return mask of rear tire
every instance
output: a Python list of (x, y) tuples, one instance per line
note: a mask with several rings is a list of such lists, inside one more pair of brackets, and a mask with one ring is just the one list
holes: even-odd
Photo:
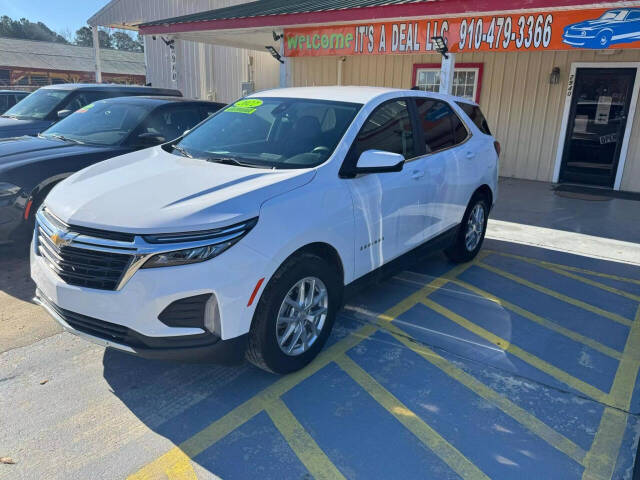
[(453, 244), (445, 250), (446, 256), (451, 260), (457, 263), (462, 263), (470, 261), (477, 255), (482, 246), (486, 231), (489, 211), (489, 206), (486, 197), (480, 193), (476, 193), (472, 198), (466, 210)]
[[(311, 362), (319, 353), (328, 339), (340, 305), (343, 287), (335, 268), (319, 256), (304, 252), (287, 260), (278, 270), (266, 286), (257, 306), (249, 335), (249, 341), (246, 356), (249, 361), (260, 368), (273, 373), (283, 374), (293, 372), (302, 368)], [(301, 290), (303, 294), (303, 299), (297, 306), (292, 306)], [(304, 298), (310, 299), (306, 304)]]

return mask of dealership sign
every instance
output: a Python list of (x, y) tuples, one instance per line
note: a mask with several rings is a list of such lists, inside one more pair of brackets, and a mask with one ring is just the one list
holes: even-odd
[(429, 52), (435, 50), (431, 37), (440, 36), (446, 37), (449, 50), (453, 52), (484, 51), (509, 51), (564, 50), (579, 48), (596, 49), (617, 48), (640, 48), (640, 8), (613, 8), (603, 9), (543, 11), (520, 14), (498, 14), (490, 16), (475, 16), (344, 25), (338, 25), (285, 29), (285, 55), (289, 57), (343, 55), (405, 54)]

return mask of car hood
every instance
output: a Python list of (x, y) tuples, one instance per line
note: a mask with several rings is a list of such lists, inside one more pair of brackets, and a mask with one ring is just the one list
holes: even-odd
[(99, 147), (77, 144), (56, 140), (37, 137), (23, 136), (22, 137), (12, 138), (0, 139), (0, 174), (14, 168), (35, 163), (39, 161), (54, 157), (63, 156), (69, 156), (92, 152), (94, 152), (98, 149), (104, 149), (109, 147)]
[(0, 138), (12, 137), (26, 135), (34, 135), (43, 131), (50, 126), (53, 122), (42, 120), (22, 120), (11, 118), (4, 118), (0, 117)]
[(215, 228), (236, 223), (258, 216), (261, 204), (268, 199), (304, 185), (312, 180), (315, 174), (315, 170), (270, 170), (226, 165), (178, 156), (166, 152), (159, 146), (110, 159), (80, 171), (57, 185), (47, 197), (45, 204), (57, 217), (68, 224), (136, 234), (185, 232)]
[(588, 20), (573, 24), (568, 26), (567, 28), (574, 29), (596, 29), (602, 26), (608, 25), (612, 23), (612, 20), (604, 20), (597, 19), (593, 20)]

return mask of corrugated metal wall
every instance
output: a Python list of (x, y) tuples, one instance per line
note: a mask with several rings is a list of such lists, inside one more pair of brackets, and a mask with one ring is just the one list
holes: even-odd
[[(177, 86), (185, 96), (229, 102), (241, 96), (241, 83), (248, 80), (249, 55), (253, 57), (256, 89), (275, 88), (279, 82), (279, 65), (268, 53), (235, 48), (216, 46), (177, 39), (176, 44), (177, 70), (178, 74)], [(214, 9), (247, 2), (247, 0), (114, 0), (90, 19), (90, 24), (109, 25), (133, 24)], [(171, 80), (170, 69), (170, 50), (158, 35), (154, 41), (151, 36), (145, 36), (145, 42), (147, 69), (147, 81), (158, 87), (175, 87)]]
[[(617, 51), (614, 55), (605, 55), (592, 51), (576, 51), (485, 53), (466, 53), (456, 55), (456, 63), (483, 63), (484, 68), (480, 101), (495, 136), (502, 143), (501, 176), (547, 181), (552, 180), (571, 64), (575, 62), (640, 62), (640, 50)], [(384, 55), (347, 57), (343, 65), (343, 84), (385, 86), (400, 88), (411, 88), (413, 65), (417, 63), (440, 63), (439, 55), (419, 55)], [(294, 86), (319, 85), (335, 85), (337, 81), (338, 57), (321, 57), (317, 58), (294, 58), (291, 70), (291, 81)], [(636, 113), (621, 188), (628, 191), (640, 191), (640, 108), (636, 106)], [(561, 71), (561, 82), (556, 85), (549, 85), (549, 74), (556, 65)]]

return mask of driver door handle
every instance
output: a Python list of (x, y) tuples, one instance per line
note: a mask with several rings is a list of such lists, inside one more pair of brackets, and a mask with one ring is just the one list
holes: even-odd
[(467, 151), (465, 156), (466, 156), (467, 159), (473, 159), (475, 156), (476, 155), (475, 152), (471, 151)]
[(419, 179), (423, 177), (424, 177), (425, 173), (423, 170), (417, 170), (417, 169), (412, 171), (412, 175), (411, 175), (413, 179)]

